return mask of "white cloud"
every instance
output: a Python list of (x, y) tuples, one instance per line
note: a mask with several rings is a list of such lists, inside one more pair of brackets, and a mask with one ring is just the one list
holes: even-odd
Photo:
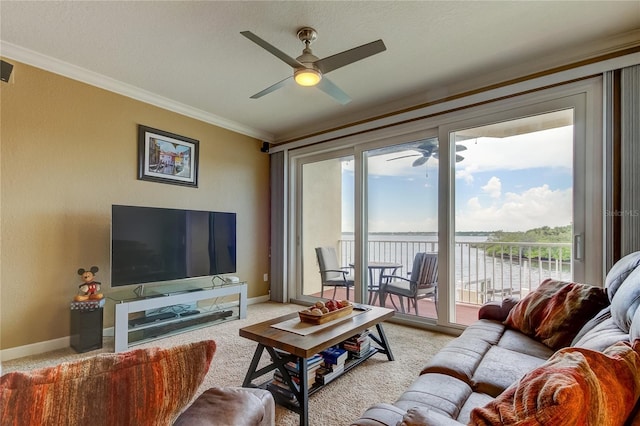
[(556, 190), (551, 190), (547, 184), (537, 187), (531, 188), (521, 193), (510, 192), (505, 194), (503, 202), (495, 201), (484, 207), (477, 197), (470, 198), (462, 208), (456, 212), (456, 229), (462, 231), (491, 231), (495, 230), (514, 231), (522, 231), (543, 226), (563, 226), (572, 223), (572, 189)]
[(498, 177), (492, 176), (486, 185), (480, 188), (492, 198), (499, 198), (501, 195), (501, 182)]

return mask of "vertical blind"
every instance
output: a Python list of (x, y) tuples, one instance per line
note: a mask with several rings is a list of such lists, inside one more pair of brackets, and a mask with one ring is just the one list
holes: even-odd
[(621, 69), (621, 94), (620, 98), (621, 122), (621, 209), (619, 213), (621, 220), (621, 256), (640, 250), (640, 65)]

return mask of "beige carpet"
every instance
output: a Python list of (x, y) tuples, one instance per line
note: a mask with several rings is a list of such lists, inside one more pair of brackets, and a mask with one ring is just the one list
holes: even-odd
[[(311, 396), (309, 403), (309, 418), (311, 426), (346, 425), (358, 418), (362, 412), (374, 403), (395, 401), (417, 376), (421, 368), (431, 356), (451, 340), (451, 336), (385, 322), (384, 328), (395, 358), (392, 362), (387, 361), (386, 356), (381, 354), (376, 355)], [(217, 350), (208, 373), (198, 394), (210, 387), (217, 386), (241, 386), (256, 346), (255, 342), (239, 337), (238, 331), (241, 327), (301, 309), (299, 305), (288, 305), (268, 302), (249, 306), (247, 319), (232, 321), (150, 342), (135, 348), (153, 346), (168, 347), (179, 344), (211, 338), (217, 342)], [(113, 351), (113, 338), (105, 338), (103, 350), (77, 354), (71, 348), (40, 355), (3, 362), (2, 373), (44, 367), (93, 355), (100, 352)], [(276, 425), (299, 425), (299, 415), (276, 405)]]

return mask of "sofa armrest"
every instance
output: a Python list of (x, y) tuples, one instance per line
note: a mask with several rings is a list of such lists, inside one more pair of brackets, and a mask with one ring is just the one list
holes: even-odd
[(494, 301), (485, 303), (480, 309), (478, 315), (479, 319), (486, 319), (498, 321), (503, 322), (507, 317), (512, 308), (518, 303), (518, 299), (509, 297), (501, 301)]
[(360, 419), (351, 423), (351, 426), (460, 426), (461, 423), (427, 407), (415, 407), (406, 411), (390, 404), (384, 403), (379, 403), (372, 406), (364, 412)]
[(372, 406), (365, 411), (358, 420), (351, 423), (351, 426), (396, 426), (401, 421), (406, 412), (398, 407), (385, 403), (379, 403)]
[(403, 419), (397, 426), (460, 426), (461, 423), (427, 407), (421, 407), (417, 406), (408, 410)]
[(273, 397), (269, 391), (263, 389), (253, 388), (227, 387), (220, 388), (210, 388), (201, 394), (177, 419), (173, 426), (203, 426), (228, 425), (240, 426), (247, 425), (275, 426), (275, 403)]

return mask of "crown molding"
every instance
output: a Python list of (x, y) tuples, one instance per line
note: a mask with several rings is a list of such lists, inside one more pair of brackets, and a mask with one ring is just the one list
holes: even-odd
[(274, 140), (274, 135), (244, 125), (164, 97), (106, 76), (68, 63), (5, 41), (0, 41), (0, 56), (7, 58), (66, 77), (146, 103), (170, 111), (244, 135), (268, 142)]

